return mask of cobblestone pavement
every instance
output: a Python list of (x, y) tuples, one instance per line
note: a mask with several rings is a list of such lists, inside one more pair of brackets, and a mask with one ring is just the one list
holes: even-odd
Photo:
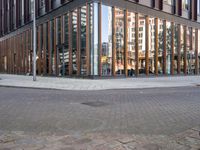
[(70, 91), (48, 90), (34, 89), (12, 88), (0, 87), (0, 150), (199, 150), (200, 148), (200, 97), (200, 87), (159, 88), (150, 89), (120, 90), (83, 91)]
[(148, 88), (169, 87), (176, 87), (193, 86), (200, 85), (200, 76), (180, 76), (156, 77), (152, 77), (144, 78), (146, 77), (134, 78), (126, 78), (104, 79), (99, 79), (101, 80), (93, 79), (95, 80), (89, 79), (79, 79), (67, 78), (45, 77), (41, 77), (37, 76), (37, 81), (35, 82), (32, 81), (32, 76), (15, 75), (1, 74), (0, 75), (0, 86), (17, 87), (35, 88), (48, 89), (69, 90), (74, 90), (78, 91), (83, 90), (88, 90), (92, 91), (96, 90), (117, 89), (131, 89)]

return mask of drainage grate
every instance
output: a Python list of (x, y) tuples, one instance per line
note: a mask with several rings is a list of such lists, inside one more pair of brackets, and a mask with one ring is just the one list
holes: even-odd
[(81, 104), (93, 107), (101, 107), (109, 105), (110, 104), (100, 101), (96, 101), (94, 102), (87, 102), (81, 103)]

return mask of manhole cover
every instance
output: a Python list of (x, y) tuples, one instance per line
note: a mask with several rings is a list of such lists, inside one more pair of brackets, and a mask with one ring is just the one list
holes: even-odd
[(85, 102), (81, 104), (86, 105), (93, 107), (102, 107), (107, 105), (109, 104), (101, 101), (96, 101), (94, 102)]

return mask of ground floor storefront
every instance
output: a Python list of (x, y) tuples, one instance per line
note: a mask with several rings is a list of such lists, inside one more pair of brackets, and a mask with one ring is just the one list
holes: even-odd
[[(129, 2), (123, 2), (135, 6), (129, 8), (127, 4), (122, 7), (118, 4), (114, 5), (105, 1), (99, 2), (95, 2), (80, 4), (80, 6), (68, 9), (64, 12), (55, 14), (52, 18), (51, 15), (44, 21), (37, 22), (37, 74), (45, 76), (82, 77), (94, 76), (105, 77), (121, 76), (132, 77), (146, 75), (186, 75), (192, 75), (199, 74), (200, 69), (200, 29), (190, 21), (185, 19), (185, 21), (180, 19), (176, 22), (176, 18), (165, 16), (161, 17), (150, 15), (134, 8), (137, 4)], [(12, 74), (32, 74), (32, 68), (33, 46), (32, 39), (32, 27), (7, 38), (0, 40), (0, 72)], [(152, 13), (156, 10), (151, 9)]]

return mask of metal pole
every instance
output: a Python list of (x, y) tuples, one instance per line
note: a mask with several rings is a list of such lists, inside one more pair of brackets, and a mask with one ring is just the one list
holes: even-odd
[(33, 81), (36, 81), (36, 9), (35, 6), (36, 8), (35, 1), (36, 0), (33, 0)]

